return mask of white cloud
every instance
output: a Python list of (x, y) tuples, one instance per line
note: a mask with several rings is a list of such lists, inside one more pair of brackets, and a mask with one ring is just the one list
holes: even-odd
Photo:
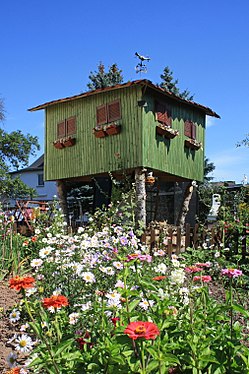
[(216, 125), (216, 118), (209, 116), (207, 116), (206, 119), (206, 128), (209, 128), (215, 125)]

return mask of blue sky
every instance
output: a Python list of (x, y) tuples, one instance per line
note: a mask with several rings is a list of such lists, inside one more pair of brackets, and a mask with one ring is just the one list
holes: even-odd
[(3, 126), (6, 131), (18, 130), (38, 136), (43, 148), (44, 111), (31, 113), (26, 110), (44, 102), (80, 93), (85, 91), (90, 71), (95, 71), (100, 60), (108, 67), (115, 61), (123, 71), (124, 81), (141, 78), (135, 71), (135, 66), (138, 62), (134, 55), (135, 51), (151, 57), (148, 67), (148, 74), (141, 76), (156, 83), (160, 82), (160, 76), (165, 66), (169, 66), (179, 80), (179, 86), (182, 90), (188, 88), (194, 95), (194, 101), (210, 107), (220, 115), (221, 119), (208, 118), (206, 136), (206, 155), (215, 165), (214, 180), (234, 180), (240, 184), (245, 174), (249, 179), (248, 148), (236, 148), (236, 143), (245, 137), (248, 132), (249, 104), (249, 0), (232, 1), (228, 0), (176, 0), (134, 1), (94, 0), (90, 1), (78, 0), (45, 0), (41, 2), (34, 0), (8, 0), (1, 3), (0, 41), (1, 45), (0, 74), (0, 95), (5, 100), (6, 120)]

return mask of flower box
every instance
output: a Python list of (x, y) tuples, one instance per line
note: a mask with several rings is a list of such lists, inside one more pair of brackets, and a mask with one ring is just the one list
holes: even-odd
[(106, 135), (105, 131), (102, 129), (95, 129), (94, 127), (93, 132), (96, 138), (104, 138)]
[(119, 125), (113, 124), (108, 126), (107, 126), (105, 130), (108, 135), (115, 135), (119, 134), (121, 130), (121, 126)]
[(53, 142), (54, 147), (57, 149), (63, 149), (64, 147), (64, 142), (63, 144), (62, 140), (57, 140)]
[(184, 146), (193, 150), (197, 150), (201, 148), (202, 147), (202, 143), (200, 142), (195, 141), (197, 140), (191, 139), (186, 139), (184, 145), (186, 145)]
[(171, 128), (172, 127), (160, 125), (157, 125), (156, 128), (156, 133), (161, 136), (163, 136), (169, 139), (171, 139), (179, 135), (179, 131)]
[(76, 138), (68, 137), (69, 138), (65, 138), (63, 142), (64, 146), (66, 147), (70, 147), (75, 145), (76, 143)]

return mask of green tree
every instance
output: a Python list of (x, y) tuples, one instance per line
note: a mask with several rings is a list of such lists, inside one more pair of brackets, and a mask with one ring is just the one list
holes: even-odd
[(174, 80), (173, 73), (168, 66), (166, 66), (163, 71), (163, 74), (159, 75), (162, 80), (161, 84), (160, 82), (160, 87), (167, 91), (171, 92), (176, 95), (186, 100), (193, 100), (194, 95), (192, 95), (186, 88), (185, 90), (181, 92), (179, 88), (177, 87), (178, 83), (178, 79)]
[(210, 183), (213, 179), (213, 177), (209, 175), (215, 170), (215, 166), (214, 163), (210, 162), (208, 158), (205, 157), (204, 162), (204, 178), (203, 183), (200, 183), (198, 188), (199, 206), (199, 211), (198, 218), (199, 222), (204, 223), (205, 223), (206, 219), (211, 207), (212, 201), (212, 197), (213, 193), (215, 193), (214, 189), (211, 183)]
[(123, 81), (122, 70), (119, 69), (116, 63), (112, 64), (107, 72), (106, 73), (104, 63), (100, 62), (97, 68), (98, 70), (94, 72), (91, 71), (89, 77), (90, 81), (87, 85), (87, 86), (90, 90), (94, 90), (111, 86), (122, 83)]
[[(18, 178), (12, 179), (9, 173), (12, 169), (17, 170), (21, 167), (28, 166), (29, 156), (35, 154), (35, 151), (39, 149), (38, 138), (29, 134), (25, 135), (19, 130), (15, 131), (9, 133), (0, 128), (0, 196), (2, 201), (5, 198), (22, 198), (34, 194), (34, 190), (25, 184)], [(0, 103), (0, 120), (3, 121), (5, 117), (4, 114), (4, 108), (3, 101), (1, 98)]]

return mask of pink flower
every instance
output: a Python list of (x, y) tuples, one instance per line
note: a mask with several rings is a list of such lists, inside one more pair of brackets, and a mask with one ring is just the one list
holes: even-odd
[(242, 271), (238, 269), (228, 268), (227, 269), (223, 269), (221, 270), (221, 274), (224, 275), (228, 276), (229, 278), (233, 278), (243, 275)]
[(134, 253), (127, 256), (127, 261), (129, 262), (136, 259), (141, 261), (145, 261), (149, 263), (152, 261), (152, 256), (148, 255), (145, 255)]
[(194, 265), (192, 266), (186, 267), (185, 270), (187, 273), (193, 273), (202, 271), (203, 269), (200, 267)]
[(210, 267), (210, 263), (196, 263), (195, 266), (203, 268), (202, 267), (210, 268), (208, 267)]
[(207, 283), (211, 281), (212, 281), (212, 280), (211, 276), (207, 275), (202, 275), (204, 276), (194, 276), (193, 279), (194, 282), (201, 281), (205, 283)]

